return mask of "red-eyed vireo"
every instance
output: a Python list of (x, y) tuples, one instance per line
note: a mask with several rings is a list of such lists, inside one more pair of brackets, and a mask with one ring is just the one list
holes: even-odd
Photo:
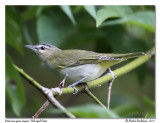
[(37, 44), (39, 45), (30, 46), (32, 45), (28, 45), (24, 46), (26, 47), (33, 50), (51, 69), (56, 69), (62, 74), (67, 75), (68, 78), (74, 82), (77, 82), (69, 86), (72, 87), (73, 87), (77, 93), (77, 89), (75, 87), (78, 83), (91, 81), (92, 80), (96, 79), (102, 75), (103, 74), (104, 74), (107, 69), (116, 64), (126, 60), (129, 58), (131, 58), (141, 56), (145, 54), (142, 52), (131, 53), (121, 54), (116, 54), (98, 53), (90, 51), (82, 50), (62, 50), (52, 45), (48, 44)]

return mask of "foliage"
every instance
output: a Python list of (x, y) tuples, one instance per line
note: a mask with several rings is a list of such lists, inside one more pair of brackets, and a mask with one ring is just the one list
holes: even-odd
[[(25, 101), (24, 86), (22, 80), (15, 70), (12, 66), (13, 62), (17, 64), (23, 65), (23, 68), (27, 68), (34, 73), (33, 67), (35, 61), (34, 57), (24, 58), (23, 56), (28, 53), (24, 49), (24, 44), (50, 43), (63, 49), (78, 48), (88, 50), (93, 50), (97, 52), (111, 52), (120, 53), (131, 52), (146, 51), (152, 48), (155, 44), (155, 10), (154, 6), (6, 6), (6, 95), (6, 99), (9, 103), (12, 108), (14, 113), (18, 116), (22, 113), (22, 116), (27, 116), (21, 112), (24, 107)], [(68, 109), (79, 117), (113, 118), (122, 117), (143, 117), (150, 118), (155, 116), (154, 98), (150, 99), (147, 97), (151, 97), (150, 90), (146, 90), (147, 96), (142, 93), (141, 99), (137, 99), (137, 101), (142, 100), (143, 106), (139, 106), (131, 104), (127, 104), (121, 105), (120, 103), (115, 106), (112, 111), (105, 112), (97, 105), (90, 104), (74, 107)], [(149, 65), (145, 64), (140, 67), (135, 73), (136, 73), (133, 78), (136, 78), (139, 83), (139, 87), (141, 91), (145, 90), (145, 83), (150, 79), (150, 83), (154, 83), (154, 77), (151, 72), (154, 67), (150, 67), (154, 65), (154, 61), (150, 61)], [(7, 112), (6, 117), (13, 116), (13, 113), (9, 114), (10, 109), (6, 106)], [(36, 72), (41, 70), (37, 67), (34, 74), (39, 74)], [(24, 63), (25, 64), (32, 64), (29, 66), (25, 67)], [(141, 109), (145, 105), (145, 110)], [(41, 104), (34, 103), (36, 105)], [(36, 78), (40, 78), (40, 76)], [(29, 109), (31, 110), (35, 108)]]
[[(77, 117), (86, 118), (119, 118), (119, 116), (117, 114), (110, 110), (106, 110), (102, 107), (100, 105), (94, 104), (84, 104), (86, 105), (77, 106), (69, 108), (67, 109)], [(61, 111), (59, 110), (48, 110), (48, 113), (54, 114), (55, 113), (61, 113)]]
[(10, 104), (11, 103), (13, 110), (15, 113), (15, 114), (19, 116), (23, 106), (24, 106), (25, 101), (24, 94), (24, 88), (22, 84), (19, 76), (17, 72), (12, 65), (12, 62), (10, 58), (8, 58), (10, 57), (6, 55), (6, 74), (7, 72), (6, 77), (6, 93), (9, 99)]

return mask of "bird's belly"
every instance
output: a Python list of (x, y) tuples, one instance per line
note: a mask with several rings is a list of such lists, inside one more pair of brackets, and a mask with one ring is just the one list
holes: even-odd
[(86, 77), (83, 82), (85, 82), (93, 80), (101, 76), (106, 70), (106, 69), (97, 64), (85, 64), (87, 65), (82, 65), (78, 66), (65, 68), (60, 70), (60, 73), (63, 74), (67, 74), (69, 79), (73, 82), (75, 82), (83, 78), (84, 77)]

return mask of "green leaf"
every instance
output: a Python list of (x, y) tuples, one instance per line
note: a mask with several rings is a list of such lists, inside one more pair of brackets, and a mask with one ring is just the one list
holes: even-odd
[(145, 106), (147, 109), (147, 111), (145, 115), (145, 118), (155, 118), (155, 105), (154, 101), (145, 96), (143, 96), (143, 101), (145, 105)]
[[(119, 116), (117, 114), (110, 110), (106, 110), (99, 105), (93, 104), (84, 104), (86, 105), (71, 107), (66, 109), (68, 110), (75, 115), (77, 116), (75, 117), (88, 118), (118, 118)], [(51, 110), (48, 112), (53, 113), (61, 113), (61, 111), (59, 110)]]
[(18, 73), (17, 72), (14, 68), (12, 64), (13, 64), (13, 63), (8, 55), (6, 53), (6, 72), (5, 76), (6, 86), (5, 84), (6, 88), (6, 93), (10, 103), (12, 107), (15, 114), (19, 116), (20, 116), (20, 113), (25, 103), (25, 99), (24, 90), (21, 80)]
[(96, 10), (95, 6), (91, 5), (84, 5), (85, 10), (96, 20)]
[(100, 31), (98, 31), (93, 27), (94, 28), (90, 27), (92, 28), (87, 28), (84, 30), (80, 30), (73, 35), (69, 37), (68, 36), (68, 41), (63, 43), (61, 46), (66, 49), (67, 48), (69, 48), (77, 46), (81, 46), (85, 44), (86, 45), (87, 43), (94, 42), (100, 37), (102, 37), (106, 35)]
[(145, 96), (143, 96), (143, 101), (146, 107), (154, 107), (155, 105), (154, 101), (153, 101), (147, 97)]
[(131, 14), (133, 12), (130, 6), (115, 6), (109, 5), (111, 6), (104, 6), (104, 8), (100, 9), (97, 13), (96, 27), (98, 27), (106, 20), (110, 18), (118, 18), (128, 16), (128, 14)]
[(22, 16), (25, 21), (32, 19), (40, 15), (40, 14), (45, 6), (28, 6), (25, 12), (24, 11)]
[(146, 29), (152, 32), (155, 32), (155, 13), (151, 11), (146, 11), (144, 12), (140, 11), (142, 12), (137, 12), (127, 16), (120, 19), (118, 19), (110, 21), (104, 22), (101, 26), (115, 25), (118, 24), (130, 24), (138, 26)]
[(64, 18), (64, 13), (59, 11), (58, 12), (56, 11), (49, 11), (48, 13), (42, 14), (39, 16), (37, 24), (37, 28), (38, 36), (40, 43), (47, 43), (52, 44), (56, 46), (58, 46), (63, 43), (64, 39), (69, 35), (72, 30), (71, 30), (73, 26), (72, 25), (69, 20), (65, 17)]
[(131, 7), (132, 6), (120, 5), (115, 5), (117, 6), (113, 5), (108, 5), (104, 7), (107, 9), (113, 11), (117, 13), (122, 17), (128, 16), (128, 15), (133, 13), (133, 11)]
[(141, 107), (139, 107), (135, 105), (129, 104), (124, 104), (126, 105), (122, 105), (117, 107), (112, 110), (119, 115), (121, 117), (131, 117), (138, 116), (142, 116), (142, 112), (140, 108)]
[(96, 27), (98, 27), (106, 20), (110, 18), (116, 18), (121, 17), (117, 12), (104, 8), (99, 10), (98, 10), (97, 14), (96, 23)]
[(75, 21), (74, 17), (70, 8), (70, 6), (66, 5), (62, 5), (60, 6), (61, 8), (64, 12), (69, 18), (72, 22), (75, 26), (76, 25), (76, 21)]
[(6, 33), (5, 38), (6, 36), (6, 42), (18, 51), (18, 52), (23, 53), (23, 47), (22, 49), (23, 44), (22, 37), (22, 29), (23, 31), (22, 21), (18, 13), (15, 8), (14, 8), (10, 6), (6, 6)]
[(79, 106), (68, 108), (68, 110), (74, 114), (79, 117), (88, 118), (118, 118), (118, 115), (112, 111), (110, 110), (106, 110), (99, 105), (93, 104), (88, 104), (80, 106)]
[(23, 33), (25, 40), (29, 43), (27, 44), (33, 45), (32, 39), (28, 31), (28, 29), (26, 25), (24, 23), (23, 28)]
[(147, 64), (144, 64), (142, 65), (137, 68), (137, 72), (136, 72), (139, 80), (139, 84), (142, 89), (143, 87), (143, 86), (145, 82), (146, 81), (144, 81), (148, 71)]
[(109, 26), (102, 29), (106, 32), (105, 33), (106, 43), (110, 44), (110, 45), (112, 48), (113, 52), (118, 53), (122, 53), (122, 51), (125, 52), (124, 49), (125, 49), (124, 44), (124, 37), (126, 34), (125, 30), (124, 30), (123, 26), (119, 25), (115, 25), (117, 26)]
[(150, 110), (146, 113), (145, 118), (155, 118), (155, 109), (151, 109), (153, 110)]

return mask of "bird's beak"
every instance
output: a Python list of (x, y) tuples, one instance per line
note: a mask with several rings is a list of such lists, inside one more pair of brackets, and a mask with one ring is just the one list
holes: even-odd
[(36, 50), (35, 46), (27, 45), (24, 46), (32, 50)]

